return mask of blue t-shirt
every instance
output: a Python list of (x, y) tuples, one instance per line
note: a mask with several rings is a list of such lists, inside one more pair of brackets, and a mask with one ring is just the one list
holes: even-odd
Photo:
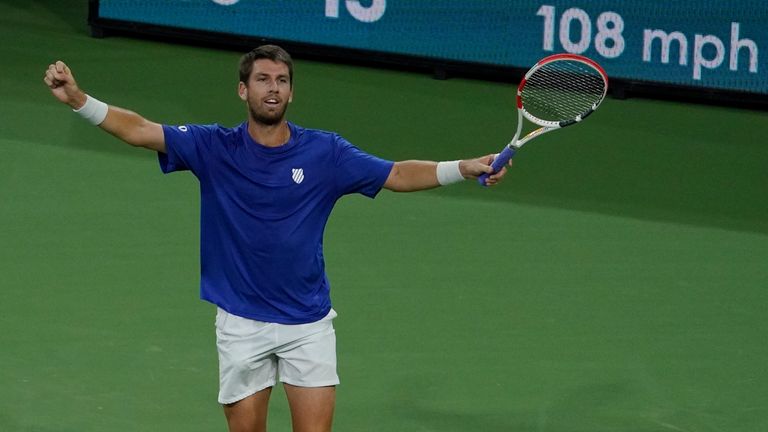
[(164, 173), (189, 169), (199, 179), (201, 198), (201, 298), (217, 305), (232, 314), (261, 321), (291, 324), (314, 322), (324, 317), (331, 309), (329, 282), (325, 274), (322, 244), (325, 225), (335, 202), (344, 194), (359, 193), (372, 198), (381, 190), (394, 163), (364, 153), (337, 134), (304, 128), (289, 123), (291, 139), (281, 147), (266, 147), (254, 141), (247, 132), (247, 122), (234, 128), (206, 125), (163, 126), (167, 154), (159, 153), (160, 166)]

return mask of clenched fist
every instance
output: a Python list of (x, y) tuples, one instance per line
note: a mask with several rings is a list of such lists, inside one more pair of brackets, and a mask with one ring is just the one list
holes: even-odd
[(79, 89), (70, 69), (63, 61), (57, 61), (50, 65), (45, 73), (44, 80), (45, 84), (50, 88), (53, 95), (60, 101), (70, 106), (74, 109), (79, 109), (86, 103), (86, 94)]

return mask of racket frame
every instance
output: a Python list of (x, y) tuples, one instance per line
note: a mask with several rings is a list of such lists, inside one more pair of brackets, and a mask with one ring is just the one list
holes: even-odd
[[(578, 123), (595, 111), (603, 101), (607, 93), (608, 85), (608, 77), (605, 71), (599, 64), (588, 58), (577, 54), (563, 53), (548, 56), (540, 60), (532, 67), (526, 73), (518, 86), (516, 96), (516, 103), (518, 116), (516, 132), (512, 139), (494, 159), (492, 163), (493, 174), (502, 169), (523, 145), (534, 138), (549, 132)], [(569, 60), (583, 63), (593, 68), (602, 76), (604, 84), (602, 95), (588, 110), (572, 119), (557, 122), (539, 119), (528, 112), (525, 108), (522, 101), (522, 92), (530, 76), (543, 66), (558, 60)], [(520, 139), (523, 123), (523, 118), (540, 127), (530, 132)], [(478, 177), (478, 182), (484, 187), (488, 174), (484, 174)]]

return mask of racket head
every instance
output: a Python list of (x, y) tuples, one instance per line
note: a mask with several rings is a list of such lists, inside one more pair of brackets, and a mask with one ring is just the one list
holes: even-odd
[(573, 54), (555, 54), (542, 59), (529, 70), (518, 86), (517, 95), (517, 107), (528, 120), (542, 127), (557, 128), (568, 126), (579, 122), (597, 109), (606, 96), (608, 85), (608, 78), (603, 68), (594, 61), (584, 56)]

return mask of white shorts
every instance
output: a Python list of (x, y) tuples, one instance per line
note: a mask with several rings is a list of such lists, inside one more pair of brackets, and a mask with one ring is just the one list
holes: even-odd
[(218, 400), (222, 404), (231, 404), (276, 384), (279, 375), (280, 382), (303, 387), (320, 387), (338, 385), (339, 379), (336, 370), (336, 348), (335, 331), (331, 322), (337, 315), (333, 308), (324, 319), (309, 324), (289, 325), (257, 321), (230, 314), (218, 307), (216, 319), (216, 329), (220, 376), (220, 388)]

